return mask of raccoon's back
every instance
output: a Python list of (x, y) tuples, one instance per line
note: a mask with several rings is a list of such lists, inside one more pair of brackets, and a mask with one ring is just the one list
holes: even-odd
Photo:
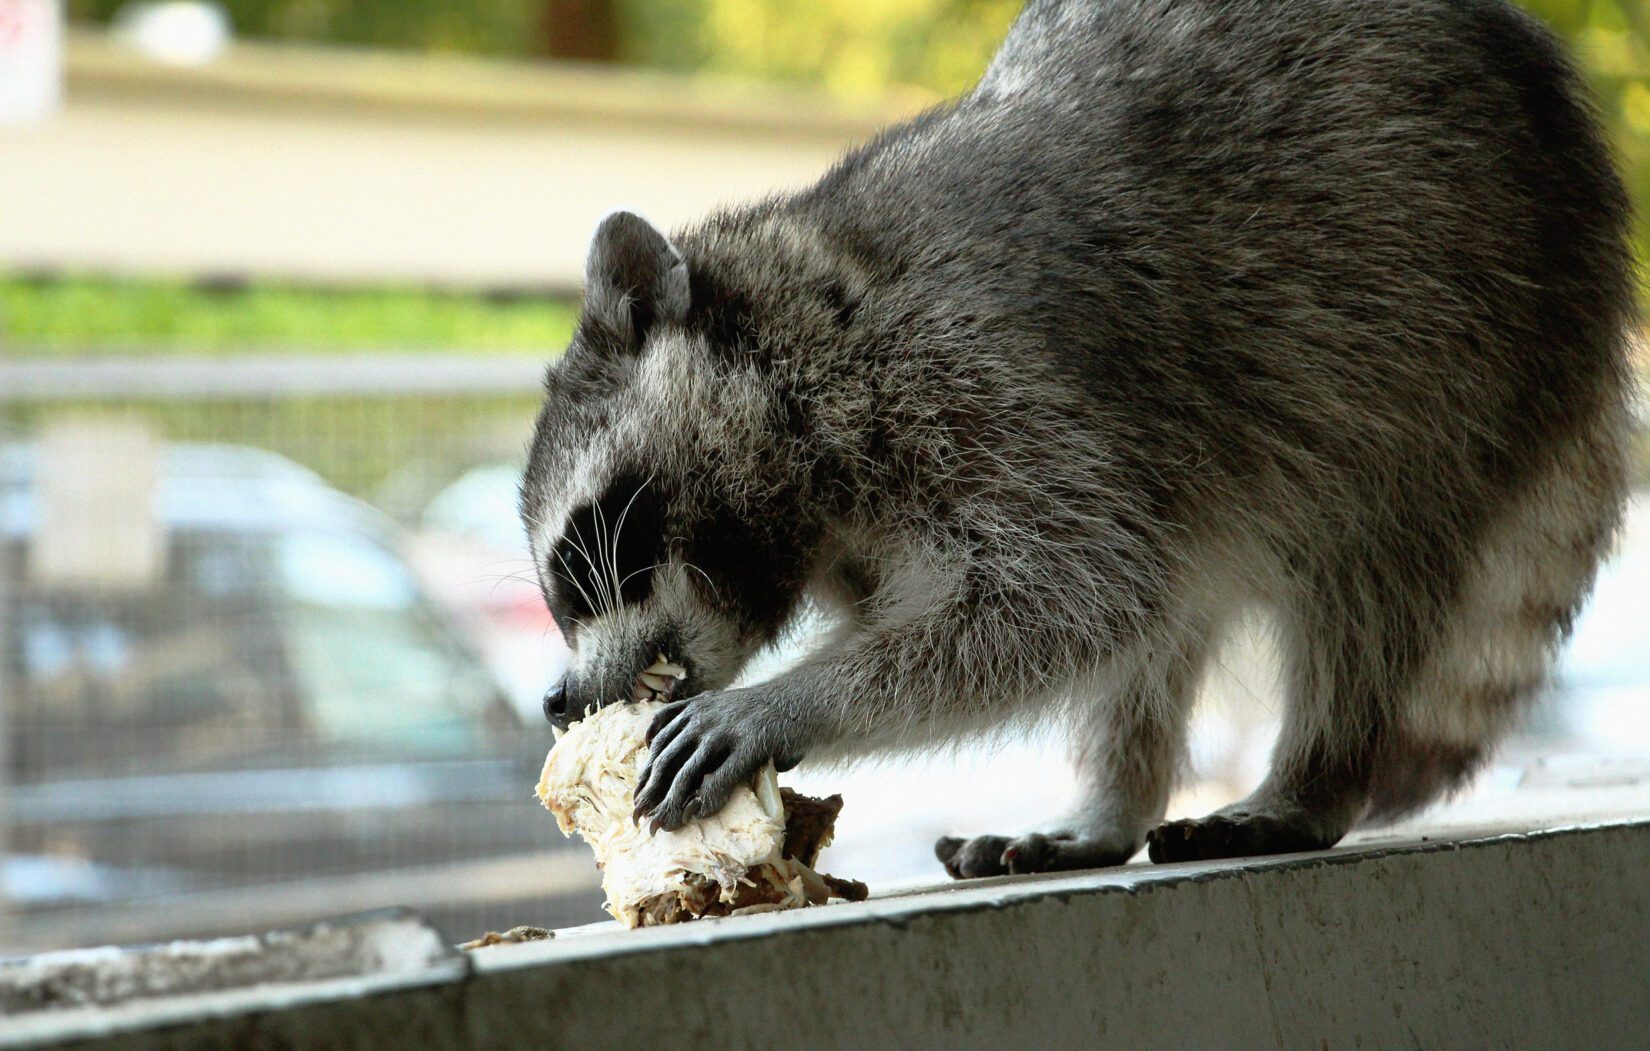
[(1069, 2), (1031, 4), (974, 95), (871, 144), (826, 179), (806, 207), (851, 233), (858, 251), (896, 281), (901, 325), (971, 316), (983, 336), (969, 351), (1043, 363), (1151, 431), (1167, 417), (1200, 442), (1242, 440), (1242, 422), (1330, 462), (1435, 458), (1442, 442), (1481, 460), (1499, 449), (1543, 447), (1622, 389), (1622, 333), (1631, 300), (1626, 198), (1578, 81), (1561, 51), (1541, 26), (1498, 0), (1132, 0)]
[(1030, 5), (972, 97), (905, 147), (924, 162), (908, 176), (944, 190), (921, 189), (930, 225), (945, 223), (955, 236), (1029, 253), (1026, 281), (1045, 281), (1056, 258), (1072, 265), (1062, 277), (1126, 299), (1148, 319), (1195, 322), (1213, 316), (1247, 327), (1286, 314), (1295, 328), (1327, 309), (1336, 328), (1414, 335), (1414, 327), (1390, 325), (1423, 302), (1433, 322), (1459, 335), (1486, 322), (1518, 325), (1535, 289), (1587, 289), (1588, 307), (1620, 308), (1630, 289), (1626, 198), (1576, 76), (1546, 29), (1501, 0), (1061, 0)]

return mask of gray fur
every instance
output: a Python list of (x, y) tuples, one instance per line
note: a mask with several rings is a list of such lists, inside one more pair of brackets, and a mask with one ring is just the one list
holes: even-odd
[[(1151, 836), (1153, 857), (1172, 859), (1329, 846), (1357, 822), (1408, 812), (1462, 782), (1537, 688), (1613, 534), (1623, 492), (1624, 332), (1632, 307), (1626, 200), (1574, 74), (1546, 31), (1499, 0), (1033, 0), (975, 91), (855, 150), (810, 190), (715, 215), (666, 244), (624, 218), (597, 237), (592, 260), (641, 259), (593, 291), (569, 354), (552, 369), (522, 501), (548, 597), (578, 653), (567, 687), (575, 711), (621, 698), (657, 649), (689, 667), (688, 693), (661, 717), (637, 808), (668, 828), (715, 808), (764, 760), (862, 755), (1047, 719), (1067, 724), (1087, 791), (1070, 821), (1042, 837), (941, 842), (939, 854), (957, 876), (1121, 862)], [(1288, 661), (1289, 711), (1269, 780), (1243, 805), (1158, 830), (1205, 657), (1237, 614), (1258, 605), (1274, 618)], [(768, 684), (728, 690), (737, 668), (809, 598), (836, 611), (843, 627), (822, 653)], [(569, 532), (593, 532), (641, 493), (650, 536), (597, 542), (586, 567), (565, 571)], [(579, 602), (567, 581), (595, 582), (612, 563), (648, 569), (625, 602)], [(659, 293), (660, 261), (685, 260), (690, 295)]]

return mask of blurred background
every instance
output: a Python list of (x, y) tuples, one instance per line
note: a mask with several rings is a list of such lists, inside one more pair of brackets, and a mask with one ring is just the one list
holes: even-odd
[[(624, 205), (665, 224), (808, 180), (879, 125), (971, 84), (1018, 8), (1017, 0), (484, 0), (228, 0), (222, 3), (0, 0), (0, 633), (0, 953), (257, 929), (395, 903), (421, 908), (456, 939), (524, 923), (558, 926), (602, 917), (588, 850), (563, 840), (531, 795), (550, 736), (538, 700), (567, 657), (532, 582), (512, 504), (543, 367), (570, 335), (585, 244), (600, 215)], [(939, 833), (1023, 830), (1059, 811), (1070, 790), (1054, 742), (1031, 740), (799, 779), (849, 800), (827, 867), (881, 888), (941, 875), (928, 850)], [(1619, 557), (1608, 567), (1547, 700), (1480, 789), (1506, 788), (1538, 756), (1650, 751), (1650, 504), (1636, 497)], [(1640, 203), (1640, 249), (1650, 241), (1650, 11), (1637, 0), (1530, 0), (1582, 55)], [(1197, 720), (1190, 781), (1173, 808), (1187, 812), (1241, 795), (1260, 776), (1278, 708), (1266, 646), (1256, 631), (1231, 646)], [(806, 636), (750, 674), (770, 674), (806, 644)]]

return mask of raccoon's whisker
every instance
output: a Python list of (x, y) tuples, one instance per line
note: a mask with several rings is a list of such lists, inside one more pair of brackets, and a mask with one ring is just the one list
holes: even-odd
[[(639, 484), (622, 511), (614, 528), (612, 538), (613, 554), (611, 570), (616, 579), (618, 571), (618, 546), (624, 525), (632, 506), (645, 488), (650, 485), (654, 475), (650, 475), (648, 479)], [(637, 574), (633, 572), (625, 576), (623, 580), (614, 579), (614, 592), (622, 600), (624, 583)]]
[(684, 567), (698, 573), (706, 582), (711, 589), (713, 594), (719, 594), (719, 590), (710, 576), (698, 566), (691, 562), (683, 560)]
[(604, 586), (608, 591), (613, 611), (618, 609), (620, 600), (616, 576), (616, 536), (614, 530), (608, 524), (599, 502), (592, 506), (596, 517), (597, 539), (597, 553), (604, 560), (597, 569)]
[(595, 604), (580, 582), (572, 576), (570, 572), (565, 572), (551, 569), (552, 576), (558, 577), (577, 590), (585, 602), (591, 609), (595, 609)]
[[(680, 559), (682, 565), (686, 568), (698, 573), (704, 579), (714, 595), (719, 595), (719, 590), (711, 577), (695, 564), (685, 559)], [(672, 543), (685, 543), (686, 537), (672, 537)]]
[(496, 599), (499, 587), (512, 582), (538, 586), (540, 581), (530, 578), (521, 572), (517, 572), (495, 577), (491, 582), (491, 586), (489, 590), (489, 599)]
[[(560, 580), (575, 588), (580, 587), (577, 581), (568, 573), (551, 567), (549, 571), (552, 577)], [(586, 600), (588, 603), (588, 596)]]
[[(489, 594), (496, 595), (497, 589), (505, 583), (514, 581), (526, 584), (541, 585), (535, 575), (529, 577), (527, 569), (517, 569), (509, 572), (478, 575), (478, 580), (488, 580), (492, 585)], [(485, 568), (490, 569), (515, 564), (531, 566), (530, 560), (522, 559), (509, 559), (490, 564)]]
[(558, 574), (579, 592), (587, 606), (594, 610), (598, 608), (596, 603), (584, 586), (572, 573), (571, 567), (567, 566), (565, 556), (558, 554), (558, 560), (562, 562), (564, 571)]
[[(591, 580), (597, 591), (597, 597), (606, 600), (605, 583), (602, 579), (596, 560), (592, 557), (576, 522), (572, 523), (573, 537), (579, 552), (585, 558), (590, 571)], [(607, 612), (611, 607), (611, 601), (593, 602), (586, 592), (586, 601), (590, 603), (592, 609), (599, 614)]]
[(608, 612), (617, 609), (616, 598), (612, 593), (610, 573), (612, 559), (605, 546), (609, 532), (601, 505), (599, 501), (592, 505), (596, 554), (601, 561), (591, 563), (595, 578), (599, 582), (608, 602)]
[(668, 564), (667, 562), (657, 562), (649, 566), (638, 569), (625, 576), (620, 582), (620, 588), (635, 576), (651, 572)]

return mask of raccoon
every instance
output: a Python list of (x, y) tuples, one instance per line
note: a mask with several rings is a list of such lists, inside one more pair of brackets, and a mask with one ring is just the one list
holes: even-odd
[[(577, 334), (549, 375), (520, 501), (545, 596), (576, 655), (569, 676), (545, 697), (548, 716), (563, 723), (607, 702), (664, 697), (635, 811), (657, 830), (712, 813), (764, 763), (851, 757), (1052, 722), (1066, 728), (1084, 791), (1070, 815), (1037, 835), (941, 840), (938, 858), (958, 878), (1103, 866), (1136, 854), (1174, 861), (1328, 848), (1358, 823), (1408, 814), (1463, 783), (1538, 689), (1616, 528), (1623, 498), (1633, 289), (1626, 197), (1576, 74), (1543, 27), (1500, 0), (1032, 0), (974, 90), (856, 148), (809, 189), (717, 213), (671, 238), (632, 213), (610, 215), (594, 234)], [(1237, 616), (1254, 608), (1270, 616), (1284, 656), (1288, 710), (1267, 778), (1247, 800), (1201, 818), (1162, 824), (1191, 705), (1209, 655)], [(833, 612), (836, 629), (818, 653), (768, 683), (730, 689), (742, 666), (807, 604)]]

